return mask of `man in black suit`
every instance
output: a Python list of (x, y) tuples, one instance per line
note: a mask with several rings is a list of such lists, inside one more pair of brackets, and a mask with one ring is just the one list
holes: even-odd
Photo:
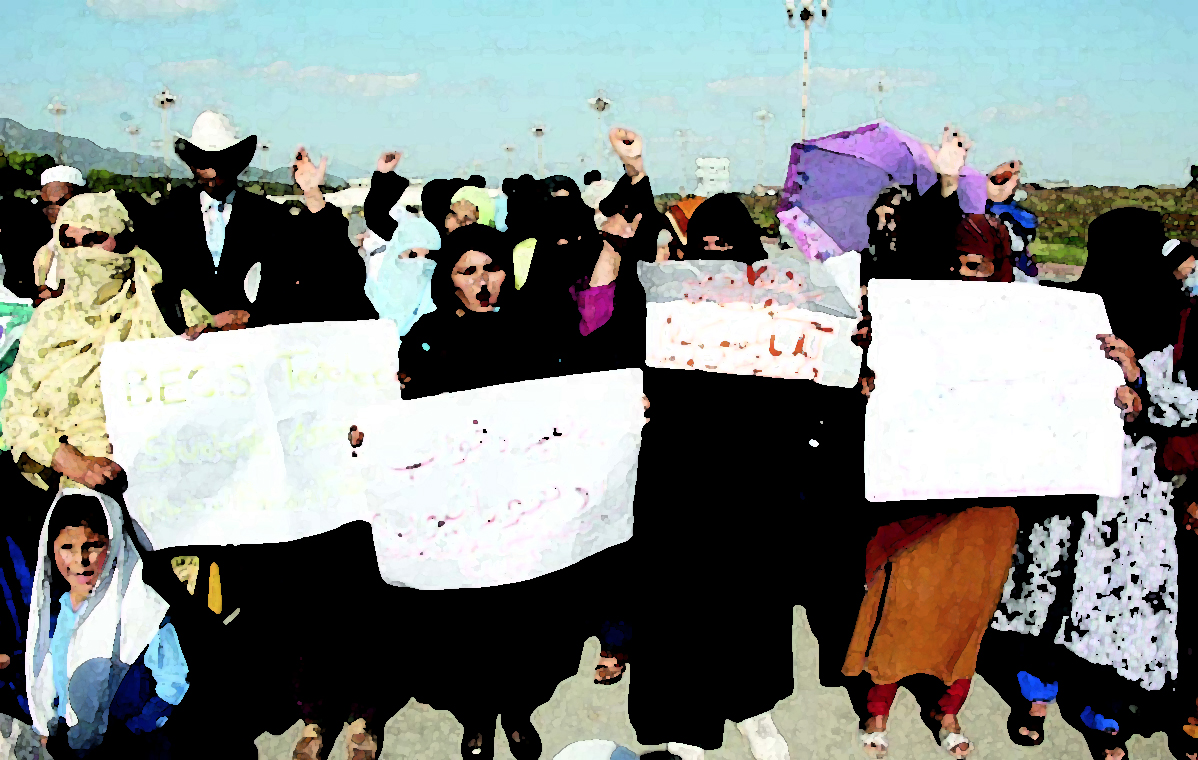
[[(237, 186), (236, 177), (250, 164), (256, 148), (256, 135), (238, 141), (228, 117), (208, 111), (197, 117), (191, 137), (180, 136), (175, 145), (176, 153), (191, 168), (196, 186), (177, 188), (162, 204), (142, 242), (163, 268), (163, 282), (155, 291), (166, 321), (179, 333), (188, 329), (178, 295), (185, 289), (214, 317), (208, 329), (229, 329), (309, 321), (371, 319), (378, 318), (364, 293), (365, 267), (348, 237), (348, 222), (337, 209), (325, 203), (319, 184), (324, 180), (327, 158), (315, 167), (302, 147), (292, 165), (294, 180), (303, 190), (307, 211), (294, 216), (287, 207)], [(191, 326), (192, 338), (205, 326)]]

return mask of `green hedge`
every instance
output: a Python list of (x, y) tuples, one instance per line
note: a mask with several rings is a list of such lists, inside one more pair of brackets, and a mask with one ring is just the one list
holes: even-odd
[[(1086, 186), (1074, 188), (1046, 189), (1028, 189), (1028, 199), (1022, 203), (1040, 219), (1036, 240), (1043, 244), (1085, 249), (1088, 225), (1099, 215), (1115, 208), (1133, 206), (1159, 211), (1163, 216), (1167, 234), (1173, 237), (1198, 238), (1198, 188), (1172, 189), (1105, 187)], [(749, 209), (754, 221), (773, 235), (777, 235), (778, 223), (776, 212), (779, 196), (743, 195), (739, 196)], [(663, 212), (682, 197), (676, 194), (662, 194), (655, 198), (659, 210)]]

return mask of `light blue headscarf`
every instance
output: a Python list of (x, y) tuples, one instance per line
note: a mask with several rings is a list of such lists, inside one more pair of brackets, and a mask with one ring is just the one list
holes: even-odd
[(502, 193), (494, 199), (495, 215), (494, 220), (496, 229), (502, 232), (507, 232), (506, 220), (507, 216), (507, 196)]
[(431, 282), (436, 263), (428, 258), (400, 258), (402, 254), (416, 247), (439, 251), (441, 244), (440, 235), (436, 228), (424, 218), (404, 215), (385, 251), (377, 255), (385, 257), (376, 279), (367, 277), (365, 292), (381, 318), (390, 319), (396, 322), (401, 340), (420, 317), (435, 310), (431, 294)]

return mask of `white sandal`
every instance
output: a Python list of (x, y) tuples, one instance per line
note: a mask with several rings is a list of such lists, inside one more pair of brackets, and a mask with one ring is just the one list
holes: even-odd
[(964, 735), (960, 733), (954, 733), (942, 728), (939, 733), (942, 748), (951, 755), (956, 756), (953, 752), (953, 748), (961, 744), (966, 744), (968, 748), (966, 755), (974, 749), (973, 743)]
[[(859, 729), (859, 738), (866, 756), (872, 760), (883, 760), (887, 757), (888, 747), (888, 740), (886, 731), (874, 732), (866, 733), (863, 729)], [(879, 746), (873, 747), (869, 746), (872, 744)]]

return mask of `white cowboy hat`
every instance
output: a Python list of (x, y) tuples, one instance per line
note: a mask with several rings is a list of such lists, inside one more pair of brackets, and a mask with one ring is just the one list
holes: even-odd
[(41, 175), (40, 182), (43, 187), (52, 182), (61, 182), (82, 187), (86, 186), (82, 173), (76, 168), (65, 165), (58, 165), (44, 171)]
[(218, 156), (226, 163), (236, 164), (239, 172), (246, 167), (253, 158), (257, 140), (255, 134), (239, 141), (232, 123), (225, 115), (210, 111), (205, 111), (199, 115), (194, 123), (191, 136), (176, 133), (176, 153), (187, 163), (192, 166), (204, 154), (209, 154), (206, 158), (213, 159)]

